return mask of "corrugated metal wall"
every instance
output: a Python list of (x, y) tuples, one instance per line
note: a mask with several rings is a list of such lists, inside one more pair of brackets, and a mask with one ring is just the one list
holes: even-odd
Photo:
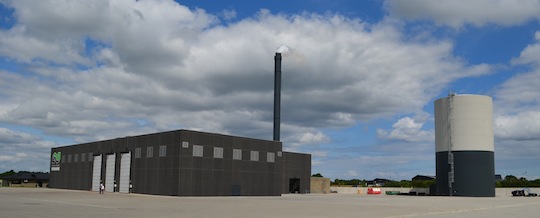
[[(184, 130), (129, 137), (64, 147), (53, 148), (51, 153), (56, 152), (62, 152), (62, 156), (76, 155), (83, 155), (87, 157), (84, 162), (79, 158), (77, 162), (73, 160), (60, 163), (60, 171), (52, 171), (50, 177), (50, 187), (57, 188), (88, 190), (92, 189), (93, 155), (103, 155), (100, 173), (101, 180), (110, 182), (110, 177), (114, 177), (113, 183), (119, 183), (121, 174), (121, 154), (131, 152), (131, 167), (130, 175), (132, 188), (130, 192), (137, 193), (182, 196), (223, 196), (238, 195), (251, 196), (255, 195), (268, 196), (275, 196), (284, 193), (283, 186), (288, 186), (288, 181), (284, 183), (284, 176), (301, 177), (302, 189), (309, 189), (309, 179), (311, 171), (311, 155), (282, 152), (282, 156), (278, 155), (282, 149), (281, 142), (270, 141)], [(202, 146), (202, 157), (194, 156), (193, 145)], [(239, 149), (242, 154), (241, 160), (233, 160), (233, 149)], [(106, 176), (107, 165), (114, 165), (114, 176)], [(106, 164), (106, 155), (113, 155), (115, 162)], [(252, 150), (259, 154), (256, 161), (251, 159)], [(214, 147), (218, 147), (219, 154), (215, 157), (214, 153)], [(119, 191), (119, 184), (116, 185), (115, 192)], [(283, 164), (283, 159), (287, 159), (287, 165)]]
[(283, 178), (282, 183), (284, 184), (282, 188), (282, 193), (290, 193), (290, 187), (291, 179), (299, 179), (300, 186), (298, 190), (299, 193), (310, 193), (311, 163), (311, 155), (307, 154), (287, 152), (283, 152)]

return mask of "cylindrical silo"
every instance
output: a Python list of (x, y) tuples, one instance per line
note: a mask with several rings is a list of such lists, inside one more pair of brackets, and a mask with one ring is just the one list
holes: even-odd
[(435, 101), (435, 127), (436, 149), (436, 163), (437, 195), (444, 195), (467, 196), (490, 197), (495, 196), (494, 161), (494, 140), (492, 106), (492, 101), (491, 97), (479, 95), (460, 95), (452, 94), (447, 97), (439, 99)]

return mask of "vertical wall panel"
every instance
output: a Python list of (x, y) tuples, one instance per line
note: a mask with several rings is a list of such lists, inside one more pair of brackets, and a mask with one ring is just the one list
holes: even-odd
[(114, 192), (114, 185), (115, 165), (115, 154), (109, 154), (108, 156), (107, 154), (106, 165), (105, 185), (105, 191), (110, 192)]
[(100, 155), (98, 155), (93, 157), (93, 164), (92, 183), (92, 191), (99, 191), (101, 179), (101, 170), (102, 156)]
[(121, 153), (120, 171), (119, 188), (119, 192), (124, 193), (129, 193), (130, 176), (131, 166), (131, 154), (130, 152), (128, 153)]

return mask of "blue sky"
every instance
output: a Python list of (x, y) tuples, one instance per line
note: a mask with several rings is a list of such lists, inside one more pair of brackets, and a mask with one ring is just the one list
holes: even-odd
[(178, 129), (189, 129), (272, 140), (273, 56), (277, 48), (284, 44), (290, 48), (283, 58), (282, 135), (285, 150), (312, 154), (312, 171), (333, 179), (372, 178), (409, 179), (418, 174), (435, 175), (433, 101), (451, 92), (487, 95), (493, 97), (496, 170), (498, 174), (540, 178), (540, 102), (540, 24), (540, 0), (469, 1), (390, 0), (370, 1), (173, 1), (169, 0), (151, 1), (52, 1), (0, 0), (0, 163), (0, 171), (13, 170), (48, 171), (51, 147)]

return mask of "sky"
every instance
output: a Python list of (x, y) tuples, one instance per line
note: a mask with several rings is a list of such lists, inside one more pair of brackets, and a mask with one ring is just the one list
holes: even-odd
[(435, 175), (434, 101), (451, 93), (488, 95), (493, 98), (496, 173), (532, 179), (540, 178), (540, 46), (540, 0), (439, 0), (381, 0), (365, 1), (347, 0), (249, 1), (95, 0), (0, 0), (0, 171), (14, 170), (49, 171), (50, 148), (87, 142), (180, 129), (186, 129), (272, 140), (274, 54), (281, 45), (289, 46), (289, 51), (283, 54), (282, 70), (281, 139), (285, 151), (308, 153), (312, 155), (312, 172), (333, 179), (410, 179), (416, 175)]

